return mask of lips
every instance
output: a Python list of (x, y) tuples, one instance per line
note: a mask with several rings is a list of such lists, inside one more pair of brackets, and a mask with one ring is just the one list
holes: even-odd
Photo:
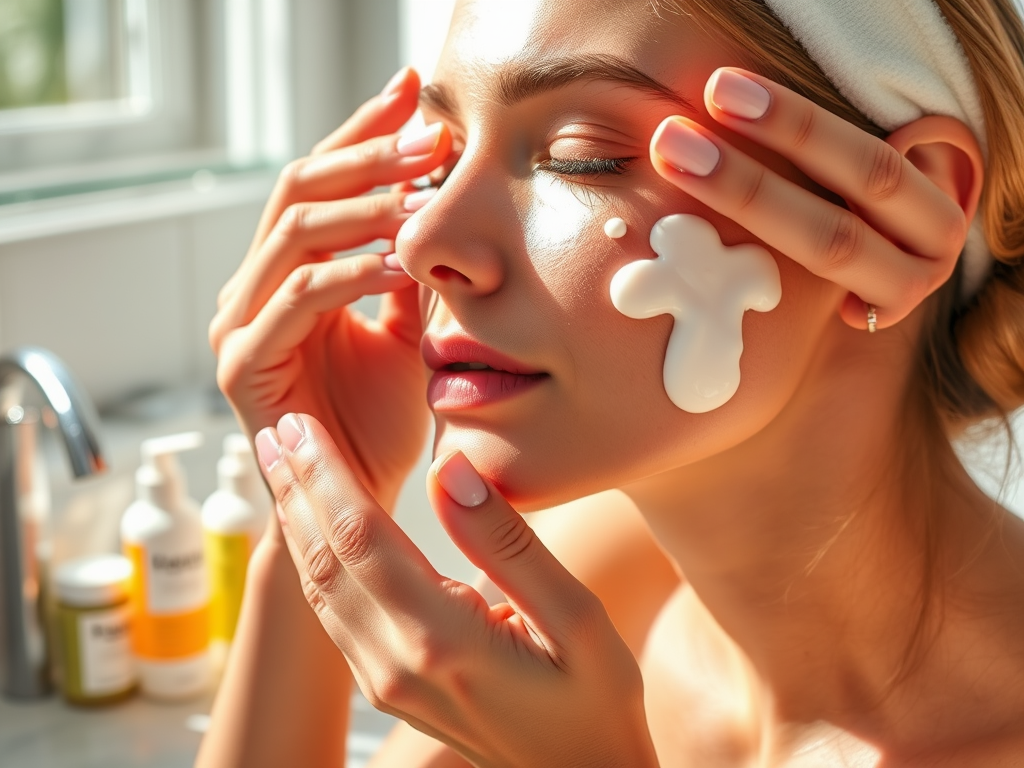
[(428, 367), (434, 371), (428, 387), (428, 402), (435, 411), (453, 411), (484, 406), (524, 393), (550, 378), (547, 373), (531, 367), (462, 335), (444, 337), (425, 335), (421, 344), (421, 353)]

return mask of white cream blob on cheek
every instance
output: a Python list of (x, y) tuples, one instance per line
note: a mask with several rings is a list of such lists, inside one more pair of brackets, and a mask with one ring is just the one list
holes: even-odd
[(679, 409), (696, 414), (710, 412), (724, 405), (735, 395), (740, 383), (740, 360), (743, 350), (742, 321), (746, 310), (771, 311), (781, 302), (781, 282), (777, 263), (765, 249), (754, 245), (724, 246), (715, 228), (703, 218), (690, 215), (671, 215), (656, 222), (649, 241), (658, 258), (629, 263), (618, 271), (611, 282), (611, 302), (620, 313), (635, 319), (646, 319), (665, 314), (673, 315), (674, 326), (668, 343), (664, 367), (664, 383), (668, 396)]
[(628, 231), (628, 227), (625, 221), (621, 218), (615, 217), (607, 221), (604, 226), (604, 231), (607, 237), (614, 239), (619, 239), (625, 236)]

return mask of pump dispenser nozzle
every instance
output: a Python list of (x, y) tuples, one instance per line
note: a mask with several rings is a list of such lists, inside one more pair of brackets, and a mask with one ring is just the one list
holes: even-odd
[(189, 432), (145, 440), (141, 445), (142, 464), (136, 473), (136, 484), (138, 497), (164, 509), (175, 509), (187, 495), (186, 481), (178, 460), (178, 453), (195, 449), (202, 445), (203, 437), (200, 432)]

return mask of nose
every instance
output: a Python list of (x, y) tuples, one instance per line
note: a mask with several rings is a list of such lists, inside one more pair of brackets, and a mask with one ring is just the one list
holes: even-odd
[(515, 207), (508, 188), (493, 167), (481, 167), (478, 173), (474, 172), (472, 159), (464, 155), (459, 164), (428, 204), (405, 222), (396, 239), (396, 251), (403, 267), (414, 279), (439, 293), (446, 301), (490, 295), (498, 291), (506, 280), (507, 265), (506, 250), (515, 243), (515, 236), (508, 225), (516, 221)]

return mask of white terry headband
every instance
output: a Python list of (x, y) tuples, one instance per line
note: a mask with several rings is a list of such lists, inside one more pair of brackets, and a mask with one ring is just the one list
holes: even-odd
[[(764, 0), (767, 5), (843, 95), (866, 116), (886, 131), (892, 131), (925, 115), (942, 115), (957, 118), (972, 130), (987, 160), (987, 131), (974, 77), (962, 47), (933, 0)], [(972, 297), (987, 279), (993, 262), (979, 219), (976, 215), (962, 255), (962, 300)]]

